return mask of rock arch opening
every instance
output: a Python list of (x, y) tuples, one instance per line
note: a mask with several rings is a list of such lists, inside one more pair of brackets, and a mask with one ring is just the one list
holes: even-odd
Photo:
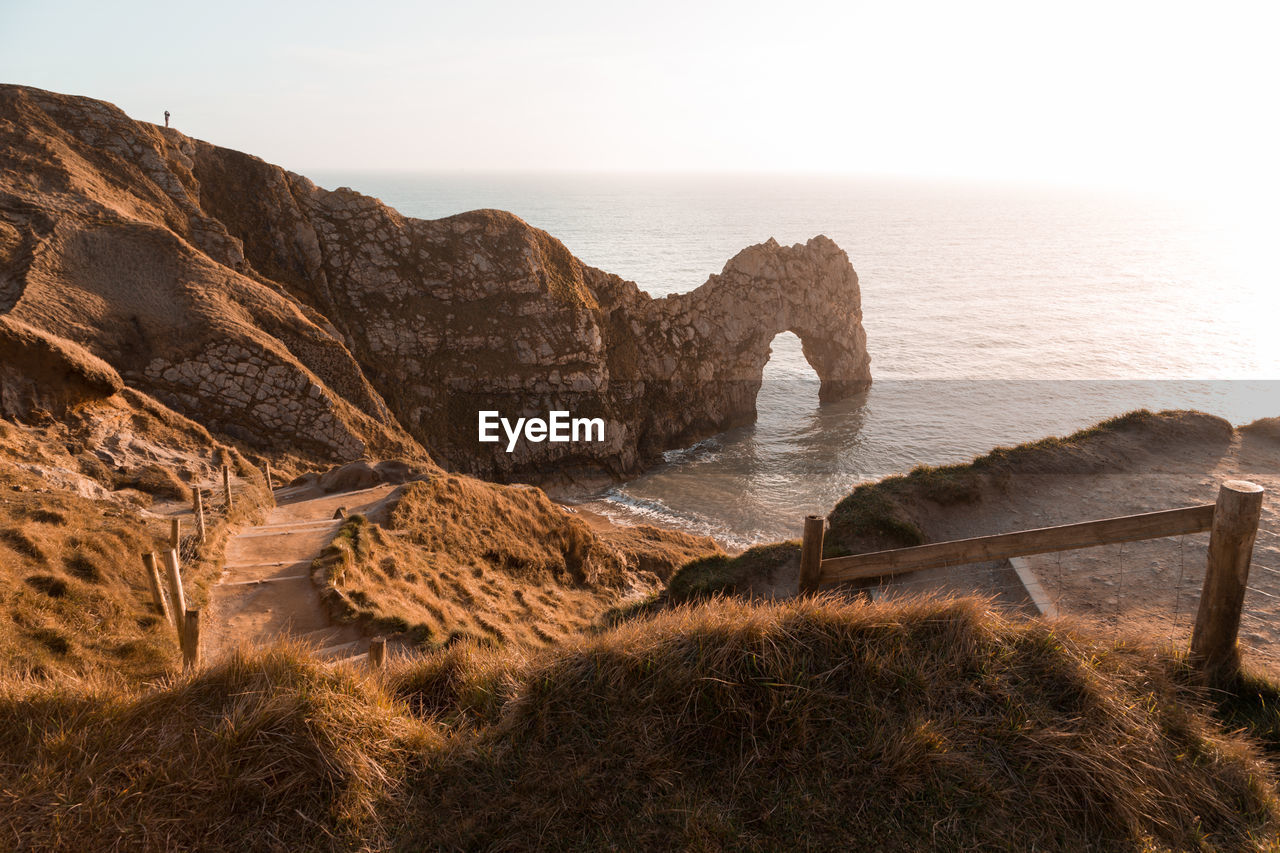
[(816, 367), (809, 362), (801, 338), (793, 331), (784, 331), (775, 335), (769, 344), (761, 374), (761, 383), (756, 395), (755, 406), (758, 420), (764, 422), (816, 407), (819, 402), (820, 380)]
[(820, 379), (817, 368), (810, 362), (801, 339), (794, 331), (784, 331), (776, 334), (771, 341), (766, 352), (766, 361), (762, 371), (762, 381), (812, 381), (816, 386)]

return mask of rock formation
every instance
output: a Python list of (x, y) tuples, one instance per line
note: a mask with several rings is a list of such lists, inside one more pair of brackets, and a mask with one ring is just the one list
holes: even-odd
[[(483, 210), (428, 222), (404, 217), (376, 200), (345, 189), (330, 191), (256, 158), (187, 138), (175, 130), (133, 121), (110, 104), (22, 87), (0, 86), (0, 317), (80, 347), (110, 365), (125, 382), (213, 430), (268, 452), (289, 450), (339, 462), (369, 454), (413, 458), (427, 451), (452, 468), (502, 479), (537, 477), (550, 471), (634, 474), (658, 452), (752, 420), (762, 371), (774, 335), (793, 330), (820, 380), (823, 401), (844, 397), (870, 382), (857, 278), (843, 251), (823, 236), (789, 248), (771, 241), (746, 249), (693, 292), (654, 300), (632, 283), (580, 263), (559, 241), (508, 213)], [(559, 410), (606, 420), (605, 442), (521, 443), (514, 452), (477, 441), (477, 410), (494, 408), (510, 418)]]

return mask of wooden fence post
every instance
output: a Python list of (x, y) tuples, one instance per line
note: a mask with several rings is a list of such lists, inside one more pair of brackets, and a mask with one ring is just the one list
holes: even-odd
[(181, 638), (181, 645), (185, 671), (200, 665), (200, 622), (201, 610), (185, 610), (184, 625)]
[(180, 551), (180, 536), (181, 530), (180, 519), (175, 517), (171, 519), (170, 540), (170, 550)]
[(1240, 661), (1237, 639), (1244, 597), (1247, 586), (1253, 547), (1260, 519), (1264, 488), (1248, 481), (1226, 481), (1220, 488), (1213, 516), (1206, 572), (1191, 643), (1190, 661), (1201, 669), (1210, 685), (1226, 686), (1238, 672)]
[(222, 477), (224, 490), (226, 510), (229, 517), (233, 505), (230, 481), (230, 472), (228, 466), (224, 464), (222, 467)]
[(824, 536), (824, 517), (816, 515), (808, 515), (805, 520), (800, 559), (799, 590), (800, 595), (812, 593), (818, 590), (821, 580), (821, 564)]
[(170, 550), (165, 553), (164, 557), (170, 600), (175, 617), (175, 624), (178, 630), (180, 642), (184, 634), (184, 623), (186, 612), (186, 604), (181, 579), (177, 551)]
[(386, 641), (384, 637), (375, 637), (370, 640), (367, 658), (369, 667), (374, 670), (379, 670), (383, 667), (385, 659), (385, 645)]
[(150, 552), (142, 555), (148, 583), (155, 604), (159, 612), (166, 622), (175, 625), (168, 603), (165, 598), (155, 552)]
[(195, 519), (196, 532), (198, 540), (202, 545), (204, 543), (206, 534), (202, 492), (198, 485), (193, 491), (193, 511)]

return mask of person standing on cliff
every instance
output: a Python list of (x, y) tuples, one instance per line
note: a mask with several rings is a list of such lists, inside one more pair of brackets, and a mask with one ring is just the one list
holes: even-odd
[(168, 128), (170, 124), (170, 111), (166, 110), (164, 112), (165, 127)]

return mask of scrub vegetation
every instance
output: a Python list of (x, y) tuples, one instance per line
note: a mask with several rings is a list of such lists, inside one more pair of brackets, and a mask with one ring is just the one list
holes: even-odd
[(710, 539), (649, 527), (597, 530), (534, 488), (495, 485), (468, 478), (444, 475), (407, 485), (384, 526), (357, 515), (346, 521), (328, 550), (317, 562), (317, 574), (335, 617), (365, 621), (373, 630), (403, 632), (417, 645), (448, 645), (464, 640), (495, 644), (542, 645), (563, 641), (592, 627), (605, 612), (658, 591), (662, 580), (692, 557), (721, 552)]
[(1254, 850), (1278, 836), (1280, 807), (1265, 750), (1275, 748), (1275, 709), (1259, 694), (1241, 694), (1247, 708), (1225, 708), (1193, 687), (1183, 661), (1131, 643), (1101, 643), (1062, 625), (1004, 619), (972, 599), (856, 605), (827, 599), (761, 605), (719, 598), (528, 654), (461, 643), (420, 658), (400, 658), (379, 676), (351, 666), (328, 667), (287, 646), (237, 657), (150, 690), (97, 683), (7, 683), (0, 707), (9, 724), (0, 743), (0, 804), (10, 841), (34, 849), (515, 849), (540, 839), (561, 849), (848, 849), (849, 838), (873, 839), (876, 849)]

